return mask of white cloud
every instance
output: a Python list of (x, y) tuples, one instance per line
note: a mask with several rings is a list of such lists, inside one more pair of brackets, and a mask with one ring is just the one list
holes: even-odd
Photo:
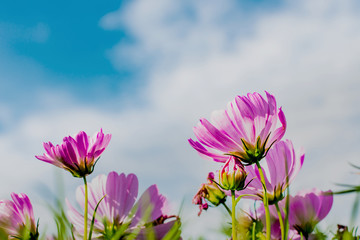
[[(200, 116), (208, 117), (212, 110), (225, 107), (226, 102), (230, 100), (237, 94), (244, 94), (248, 92), (268, 90), (277, 97), (279, 105), (283, 106), (289, 123), (287, 138), (293, 139), (297, 145), (305, 146), (307, 153), (304, 169), (297, 182), (296, 188), (318, 186), (324, 188), (333, 188), (333, 183), (348, 180), (348, 162), (358, 162), (356, 147), (359, 143), (360, 110), (357, 106), (360, 101), (358, 93), (360, 73), (358, 69), (360, 59), (358, 42), (360, 37), (359, 26), (359, 17), (355, 10), (358, 6), (355, 1), (315, 1), (287, 2), (276, 10), (263, 13), (255, 16), (246, 34), (241, 31), (245, 18), (234, 16), (237, 7), (234, 1), (221, 2), (213, 1), (182, 2), (172, 5), (167, 1), (148, 2), (139, 0), (131, 3), (128, 7), (105, 16), (102, 22), (104, 27), (115, 28), (120, 25), (128, 28), (135, 38), (136, 43), (131, 46), (121, 43), (113, 49), (113, 61), (115, 66), (121, 66), (124, 52), (138, 64), (150, 65), (145, 93), (153, 112), (159, 117), (169, 119), (172, 125), (176, 122), (185, 127), (194, 125)], [(342, 214), (343, 201), (335, 203), (335, 214)], [(205, 176), (205, 171), (199, 170), (197, 174)], [(170, 137), (166, 133), (158, 139)], [(341, 220), (345, 221), (347, 217), (343, 216)]]

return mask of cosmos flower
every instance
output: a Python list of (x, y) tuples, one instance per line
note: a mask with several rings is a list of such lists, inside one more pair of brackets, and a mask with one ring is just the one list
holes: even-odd
[(289, 208), (290, 210), (289, 219), (289, 223), (290, 227), (298, 232), (298, 234), (302, 233), (306, 240), (310, 236), (318, 222), (319, 222), (326, 217), (331, 209), (333, 202), (333, 196), (331, 190), (324, 192), (319, 190), (315, 188), (309, 191), (303, 191), (299, 193), (295, 196), (290, 198), (290, 204)]
[(227, 154), (237, 157), (245, 164), (250, 165), (262, 159), (273, 144), (282, 138), (286, 129), (286, 120), (281, 108), (277, 109), (276, 101), (274, 96), (266, 92), (267, 101), (258, 93), (250, 93), (246, 96), (238, 96), (231, 102), (229, 102), (226, 110), (217, 111), (212, 114), (212, 123), (203, 117), (200, 121), (194, 128), (194, 133), (198, 141), (192, 139), (188, 139), (191, 145), (202, 157), (219, 162), (225, 162), (228, 158)]
[[(277, 142), (271, 149), (270, 149), (262, 163), (263, 163), (263, 170), (267, 191), (269, 204), (273, 204), (283, 199), (284, 197), (284, 192), (294, 179), (300, 170), (303, 164), (305, 155), (301, 150), (297, 152), (294, 149), (292, 142), (288, 140)], [(257, 195), (261, 200), (264, 194), (259, 172), (258, 168), (255, 165), (245, 167), (248, 174), (248, 179), (252, 179), (246, 189), (241, 192), (241, 194), (250, 194)]]
[(45, 143), (43, 145), (46, 151), (43, 155), (35, 156), (39, 160), (52, 164), (60, 168), (62, 168), (68, 171), (75, 177), (83, 177), (88, 175), (92, 173), (95, 165), (100, 156), (108, 145), (111, 138), (111, 134), (104, 135), (101, 129), (97, 134), (92, 137), (88, 136), (85, 132), (81, 131), (77, 134), (74, 138), (70, 136), (64, 138), (62, 144), (54, 146), (51, 142)]
[[(98, 202), (99, 204), (95, 216), (93, 236), (97, 238), (110, 239), (115, 236), (122, 237), (132, 234), (137, 234), (136, 239), (145, 239), (146, 235), (150, 232), (155, 235), (155, 239), (160, 239), (165, 236), (178, 220), (177, 216), (170, 216), (166, 215), (167, 211), (166, 200), (164, 196), (159, 194), (157, 186), (153, 185), (146, 189), (136, 203), (138, 192), (138, 178), (133, 174), (126, 175), (123, 173), (119, 174), (112, 172), (107, 175), (100, 175), (96, 177), (88, 184), (89, 188), (89, 200), (88, 225), (90, 230), (91, 221)], [(69, 208), (68, 215), (70, 221), (74, 226), (75, 231), (78, 236), (82, 236), (84, 231), (83, 214), (79, 212), (67, 201), (67, 204)], [(76, 192), (76, 199), (80, 206), (84, 209), (84, 186), (80, 186)], [(168, 222), (169, 218), (174, 218), (176, 219)]]
[(15, 239), (34, 240), (38, 239), (39, 234), (34, 218), (33, 209), (30, 201), (27, 195), (22, 193), (19, 194), (13, 193), (11, 195), (12, 200), (0, 200), (0, 235), (2, 238), (7, 236), (6, 240), (7, 239)]

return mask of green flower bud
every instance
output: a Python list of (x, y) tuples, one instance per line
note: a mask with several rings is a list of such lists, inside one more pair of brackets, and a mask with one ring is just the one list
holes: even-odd
[(225, 190), (234, 190), (238, 191), (243, 189), (244, 187), (247, 174), (243, 165), (237, 158), (231, 156), (225, 163), (225, 164), (222, 168), (219, 173), (219, 183), (221, 187)]

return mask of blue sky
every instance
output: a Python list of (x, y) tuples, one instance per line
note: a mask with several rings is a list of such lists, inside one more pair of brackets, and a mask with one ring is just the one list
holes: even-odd
[[(184, 198), (185, 236), (207, 235), (207, 239), (219, 239), (211, 230), (215, 228), (221, 212), (211, 209), (200, 218), (196, 216), (197, 208), (189, 203), (209, 171), (215, 171), (218, 165), (201, 159), (187, 143), (188, 138), (193, 137), (192, 128), (200, 117), (210, 118), (212, 110), (222, 109), (236, 96), (256, 91), (262, 93), (265, 89), (275, 95), (279, 106), (283, 106), (288, 123), (286, 138), (292, 139), (296, 147), (304, 146), (306, 151), (304, 166), (293, 186), (293, 191), (315, 187), (325, 190), (334, 187), (334, 183), (354, 181), (347, 162), (358, 163), (360, 127), (359, 95), (360, 33), (359, 5), (356, 0), (307, 1), (232, 1), (202, 0), (196, 1), (134, 0), (121, 2), (65, 1), (57, 4), (47, 1), (7, 1), (0, 9), (0, 152), (4, 160), (0, 173), (0, 181), (11, 181), (12, 185), (4, 185), (0, 191), (0, 197), (8, 198), (11, 191), (28, 193), (35, 205), (38, 216), (46, 217), (46, 209), (41, 209), (41, 185), (53, 190), (53, 177), (54, 167), (36, 160), (34, 156), (43, 153), (42, 142), (49, 141), (59, 143), (63, 137), (84, 130), (91, 134), (101, 129), (114, 135), (111, 143), (96, 167), (94, 175), (115, 171), (138, 174), (142, 190), (152, 183), (158, 184), (160, 191), (168, 197), (174, 209), (178, 209)], [(333, 214), (345, 224), (349, 217), (341, 212), (341, 206), (350, 204), (350, 198), (336, 198)], [(68, 196), (72, 194), (79, 182), (64, 173)]]
[[(18, 80), (28, 83), (31, 89), (39, 86), (64, 88), (80, 100), (84, 99), (76, 93), (83, 91), (88, 92), (94, 96), (86, 101), (96, 102), (119, 95), (123, 88), (128, 91), (132, 83), (138, 81), (136, 75), (146, 69), (144, 65), (133, 66), (128, 64), (125, 56), (122, 60), (122, 66), (115, 68), (109, 58), (109, 52), (113, 46), (119, 42), (132, 43), (138, 40), (132, 36), (131, 31), (124, 25), (115, 30), (106, 30), (100, 26), (100, 20), (106, 14), (117, 9), (122, 9), (129, 1), (109, 1), (104, 2), (90, 1), (64, 1), (56, 3), (45, 1), (6, 1), (0, 10), (1, 43), (9, 53), (22, 58), (26, 58), (41, 66), (45, 72), (58, 76), (57, 78)], [(266, 9), (268, 10), (280, 5), (280, 1), (243, 1), (239, 3), (243, 12), (249, 13)], [(4, 93), (15, 92), (17, 98), (25, 94), (16, 86), (21, 83), (5, 85), (3, 89)], [(100, 84), (102, 92), (94, 93)], [(189, 7), (189, 18), (191, 18), (191, 7)], [(7, 96), (11, 101), (15, 100), (11, 96)]]
[[(46, 68), (57, 74), (72, 77), (90, 77), (106, 75), (119, 75), (119, 72), (114, 70), (106, 56), (106, 51), (117, 42), (127, 37), (125, 31), (104, 31), (99, 25), (99, 20), (108, 12), (116, 9), (121, 6), (121, 2), (117, 1), (107, 1), (104, 3), (93, 1), (64, 1), (56, 3), (45, 1), (8, 1), (1, 9), (1, 22), (13, 27), (6, 32), (10, 35), (8, 41), (8, 46), (14, 53), (32, 58)], [(33, 38), (25, 31), (32, 28), (38, 28), (35, 32), (38, 36)]]

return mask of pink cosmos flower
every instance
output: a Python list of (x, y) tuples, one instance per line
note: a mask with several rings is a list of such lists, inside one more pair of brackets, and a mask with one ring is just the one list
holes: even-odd
[[(286, 119), (280, 107), (278, 110), (274, 96), (266, 92), (267, 101), (258, 93), (249, 94), (246, 96), (237, 96), (233, 101), (229, 103), (226, 110), (217, 111), (212, 114), (212, 123), (203, 118), (200, 121), (194, 128), (194, 133), (198, 141), (189, 139), (189, 142), (194, 149), (198, 151), (201, 156), (208, 159), (212, 159), (218, 162), (225, 162), (229, 157), (225, 155), (231, 155), (237, 157), (246, 164), (250, 165), (262, 159), (273, 144), (282, 138), (286, 129)], [(278, 125), (279, 121), (281, 126)]]
[(19, 194), (13, 193), (11, 195), (12, 200), (0, 200), (0, 236), (8, 236), (8, 239), (28, 239), (33, 240), (38, 239), (39, 234), (34, 218), (33, 209), (30, 201), (27, 195), (22, 193)]
[[(93, 236), (97, 238), (104, 238), (109, 239), (118, 233), (122, 237), (137, 232), (136, 239), (145, 239), (146, 235), (151, 231), (155, 234), (155, 239), (160, 239), (165, 236), (178, 220), (176, 216), (166, 216), (167, 209), (165, 197), (159, 193), (156, 185), (150, 186), (141, 196), (135, 204), (138, 193), (138, 180), (135, 174), (124, 175), (124, 173), (118, 174), (112, 171), (108, 176), (102, 175), (96, 177), (88, 184), (89, 192), (89, 211), (88, 213), (89, 229), (94, 212), (97, 205), (99, 203), (96, 213), (94, 224)], [(79, 212), (67, 201), (67, 204), (69, 208), (68, 215), (70, 221), (74, 226), (75, 232), (81, 237), (84, 231), (83, 214)], [(80, 186), (76, 192), (76, 198), (79, 205), (84, 209), (84, 201), (85, 195), (84, 190), (84, 186)], [(167, 221), (168, 218), (175, 218), (177, 219), (172, 221)]]
[[(265, 166), (263, 168), (267, 191), (269, 204), (273, 204), (283, 199), (284, 195), (283, 193), (291, 182), (292, 182), (300, 170), (303, 164), (305, 155), (302, 150), (295, 152), (292, 142), (288, 140), (277, 142), (270, 150), (264, 160)], [(259, 196), (261, 200), (263, 196), (263, 189), (258, 168), (255, 165), (245, 167), (248, 174), (248, 179), (252, 180), (249, 184), (246, 189), (241, 192), (241, 194), (251, 194)]]
[(111, 134), (104, 135), (101, 129), (97, 134), (92, 137), (88, 136), (85, 132), (81, 131), (77, 134), (74, 138), (70, 136), (64, 138), (62, 144), (54, 146), (51, 142), (45, 143), (43, 144), (46, 152), (41, 156), (34, 156), (38, 159), (45, 162), (50, 163), (60, 168), (62, 168), (70, 172), (75, 177), (83, 177), (93, 172), (96, 163), (100, 156), (108, 145), (111, 138)]
[(308, 238), (314, 229), (314, 228), (318, 222), (325, 218), (331, 209), (333, 202), (333, 196), (331, 190), (324, 192), (319, 190), (315, 188), (309, 191), (304, 191), (299, 193), (295, 196), (290, 198), (290, 209), (289, 222), (290, 228), (296, 230), (299, 234), (302, 233), (306, 240)]

